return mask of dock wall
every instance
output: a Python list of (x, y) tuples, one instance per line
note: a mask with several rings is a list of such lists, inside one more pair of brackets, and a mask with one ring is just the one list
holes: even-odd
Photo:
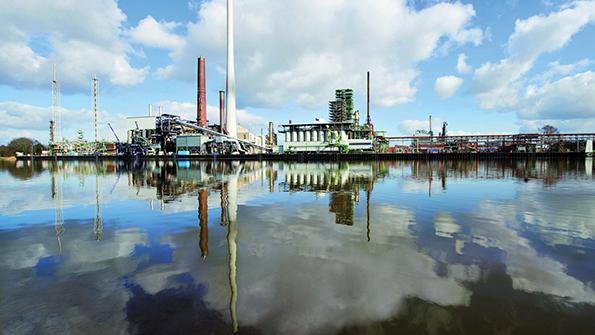
[[(199, 161), (292, 161), (298, 162), (321, 161), (370, 161), (393, 160), (450, 160), (454, 159), (461, 160), (510, 159), (525, 159), (538, 158), (542, 159), (557, 158), (585, 158), (585, 152), (569, 152), (567, 153), (314, 153), (270, 154), (223, 155), (171, 155), (132, 157), (92, 155), (80, 156), (33, 156), (34, 160), (88, 161), (99, 160), (147, 160), (145, 161), (158, 160)], [(31, 156), (19, 156), (16, 160), (31, 160)]]

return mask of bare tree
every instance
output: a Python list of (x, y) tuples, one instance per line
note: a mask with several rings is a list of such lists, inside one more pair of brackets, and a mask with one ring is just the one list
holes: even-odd
[(550, 125), (546, 125), (538, 129), (539, 132), (543, 134), (558, 134), (559, 132), (558, 128), (555, 127)]

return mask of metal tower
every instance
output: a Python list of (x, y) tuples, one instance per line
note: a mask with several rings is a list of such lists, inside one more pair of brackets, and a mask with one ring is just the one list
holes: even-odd
[(61, 124), (60, 120), (59, 99), (59, 87), (56, 70), (56, 66), (54, 64), (53, 69), (52, 92), (52, 120), (50, 134), (50, 140), (51, 144), (61, 140)]
[(98, 117), (99, 119), (98, 110), (98, 80), (96, 74), (94, 74), (93, 81), (93, 100), (94, 122), (94, 138), (96, 143), (97, 143), (99, 138)]

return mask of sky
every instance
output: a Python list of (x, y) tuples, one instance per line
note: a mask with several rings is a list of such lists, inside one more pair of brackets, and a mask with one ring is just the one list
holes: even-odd
[[(446, 121), (451, 134), (505, 133), (534, 132), (546, 123), (564, 132), (595, 132), (595, 1), (517, 0), (495, 1), (371, 0), (235, 0), (236, 63), (238, 116), (239, 124), (258, 134), (268, 123), (306, 122), (328, 117), (328, 101), (333, 99), (335, 88), (355, 89), (355, 105), (365, 119), (366, 108), (366, 72), (371, 71), (372, 120), (377, 130), (384, 130), (390, 135), (410, 135), (418, 129), (428, 129), (428, 116), (432, 115), (435, 132)], [(89, 140), (93, 138), (92, 76), (96, 74), (99, 81), (100, 139), (115, 140), (107, 124), (111, 123), (120, 137), (125, 137), (125, 117), (147, 115), (148, 105), (161, 106), (164, 113), (177, 114), (189, 119), (196, 119), (196, 58), (206, 56), (208, 119), (218, 124), (218, 91), (225, 88), (226, 0), (185, 1), (43, 0), (3, 0), (0, 5), (0, 145), (20, 136), (32, 137), (43, 143), (48, 143), (52, 101), (51, 84), (53, 65), (57, 67), (63, 137), (74, 138), (80, 129)]]

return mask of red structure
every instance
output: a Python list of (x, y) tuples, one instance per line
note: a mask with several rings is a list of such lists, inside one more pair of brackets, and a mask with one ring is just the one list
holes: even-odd
[(199, 57), (198, 60), (197, 83), (198, 88), (197, 95), (197, 125), (203, 127), (207, 127), (207, 115), (206, 92), (206, 84), (205, 61), (205, 57)]

